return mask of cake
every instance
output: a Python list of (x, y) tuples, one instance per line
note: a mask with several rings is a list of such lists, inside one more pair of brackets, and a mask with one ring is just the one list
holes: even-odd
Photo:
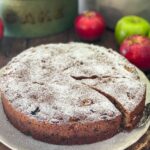
[(4, 111), (10, 122), (19, 130), (25, 134), (29, 135), (38, 140), (54, 144), (64, 144), (68, 145), (79, 144), (88, 144), (104, 140), (110, 138), (123, 131), (129, 132), (134, 129), (140, 120), (144, 111), (146, 87), (140, 80), (136, 68), (125, 59), (117, 53), (110, 49), (89, 44), (77, 43), (60, 44), (51, 44), (34, 47), (24, 51), (20, 54), (12, 59), (7, 65), (0, 70), (0, 85), (1, 97)]

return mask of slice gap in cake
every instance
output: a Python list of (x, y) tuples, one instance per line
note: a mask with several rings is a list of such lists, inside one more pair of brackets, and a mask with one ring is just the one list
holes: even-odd
[(91, 79), (95, 79), (99, 77), (97, 75), (93, 75), (88, 77), (84, 76), (73, 76), (71, 75), (72, 78), (76, 80)]
[(103, 92), (104, 91), (99, 90), (99, 89), (88, 86), (91, 88), (97, 91), (101, 94), (108, 98), (115, 106), (121, 113), (123, 117), (122, 121), (123, 119), (123, 121), (121, 125), (122, 128), (126, 128), (128, 125), (129, 120), (128, 115), (125, 109), (124, 108), (115, 98), (108, 94)]
[(89, 79), (106, 79), (106, 80), (110, 78), (114, 79), (117, 78), (128, 78), (126, 77), (122, 77), (124, 76), (120, 77), (116, 76), (104, 75), (99, 76), (94, 74), (93, 75), (87, 76), (82, 75), (80, 76), (81, 75), (77, 76), (71, 75), (70, 77), (76, 80), (80, 80)]

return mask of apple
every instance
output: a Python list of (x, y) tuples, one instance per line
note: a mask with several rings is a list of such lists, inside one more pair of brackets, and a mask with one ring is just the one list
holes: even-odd
[(100, 37), (103, 33), (106, 27), (105, 21), (103, 17), (100, 13), (93, 11), (87, 11), (85, 12), (84, 12), (78, 16), (76, 18), (74, 24), (76, 33), (79, 37), (82, 40), (92, 42), (90, 41), (94, 41), (100, 38)]
[(120, 53), (127, 58), (130, 62), (134, 64), (141, 69), (145, 71), (146, 71), (150, 70), (150, 39), (146, 37), (139, 35), (133, 35), (124, 40), (120, 47)]
[(147, 36), (149, 32), (150, 28), (150, 25), (148, 21), (140, 17), (136, 16), (125, 16), (121, 18), (117, 23), (115, 29), (115, 37), (117, 41), (119, 44), (126, 38), (132, 35), (140, 35)]
[(4, 27), (3, 22), (0, 18), (0, 39), (2, 39), (4, 34)]

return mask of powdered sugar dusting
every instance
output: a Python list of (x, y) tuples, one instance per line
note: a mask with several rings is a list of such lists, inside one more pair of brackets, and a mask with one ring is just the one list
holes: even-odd
[[(122, 101), (126, 100), (128, 104), (124, 103), (124, 105), (131, 111), (139, 101), (138, 96), (142, 96), (144, 92), (144, 87), (139, 81), (135, 68), (119, 55), (111, 50), (101, 47), (86, 44), (76, 43), (70, 43), (68, 44), (55, 44), (43, 45), (33, 48), (31, 48), (23, 52), (13, 59), (1, 70), (2, 74), (0, 78), (0, 89), (17, 109), (33, 117), (35, 117), (41, 120), (47, 120), (52, 123), (56, 123), (78, 121), (82, 122), (87, 121), (111, 119), (121, 114), (108, 99), (96, 91), (86, 85), (90, 85), (98, 87), (102, 85), (102, 89), (107, 91), (114, 96)], [(81, 82), (72, 78), (72, 76), (78, 77), (83, 76), (87, 77), (96, 76), (104, 81), (108, 77), (115, 81), (106, 84), (102, 83), (97, 79), (88, 79)], [(130, 93), (137, 96), (128, 100), (127, 99), (126, 92)], [(117, 92), (123, 85), (125, 89), (125, 92)], [(112, 89), (113, 86), (117, 88)]]

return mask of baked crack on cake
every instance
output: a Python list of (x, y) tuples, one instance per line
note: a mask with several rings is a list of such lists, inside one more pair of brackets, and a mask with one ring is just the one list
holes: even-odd
[(48, 143), (57, 144), (65, 144), (69, 145), (78, 144), (88, 144), (104, 140), (109, 138), (124, 130), (129, 131), (134, 129), (142, 116), (144, 110), (146, 89), (144, 84), (140, 80), (136, 68), (125, 59), (117, 53), (110, 49), (105, 48), (88, 44), (76, 43), (70, 43), (66, 44), (54, 44), (42, 45), (37, 47), (33, 47), (23, 52), (11, 60), (6, 66), (1, 69), (0, 84), (1, 97), (4, 111), (9, 120), (17, 129), (26, 134), (30, 135), (34, 138)]

